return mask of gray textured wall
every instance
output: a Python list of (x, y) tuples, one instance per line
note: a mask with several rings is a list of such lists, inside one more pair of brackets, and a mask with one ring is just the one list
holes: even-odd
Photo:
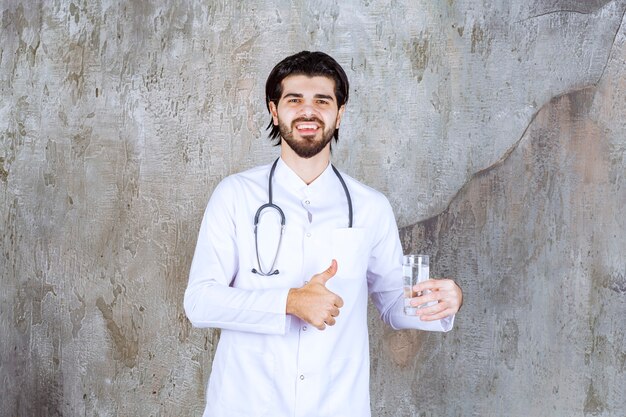
[(182, 296), (201, 215), (213, 187), (226, 175), (271, 160), (278, 151), (266, 141), (263, 80), (280, 58), (302, 49), (326, 50), (344, 65), (352, 82), (351, 99), (333, 160), (346, 171), (387, 194), (396, 212), (406, 250), (432, 253), (434, 273), (456, 277), (465, 290), (466, 301), (454, 332), (444, 335), (410, 331), (392, 332), (371, 315), (372, 403), (375, 416), (626, 416), (626, 116), (626, 1), (542, 0), (498, 2), (454, 1), (215, 1), (199, 2), (29, 1), (3, 0), (0, 5), (0, 249), (0, 416), (199, 416), (218, 332), (192, 329), (183, 314)]

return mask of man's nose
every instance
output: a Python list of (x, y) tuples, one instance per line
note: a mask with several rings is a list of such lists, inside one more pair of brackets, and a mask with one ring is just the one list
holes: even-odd
[(300, 110), (300, 114), (305, 117), (309, 118), (316, 114), (316, 111), (314, 107), (311, 103), (304, 103), (301, 108)]

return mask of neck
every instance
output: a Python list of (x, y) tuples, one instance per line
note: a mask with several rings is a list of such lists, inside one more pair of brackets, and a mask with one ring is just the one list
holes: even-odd
[(298, 156), (283, 140), (281, 150), (281, 157), (286, 164), (308, 185), (321, 175), (328, 166), (330, 159), (330, 144), (319, 153), (311, 158), (303, 158)]

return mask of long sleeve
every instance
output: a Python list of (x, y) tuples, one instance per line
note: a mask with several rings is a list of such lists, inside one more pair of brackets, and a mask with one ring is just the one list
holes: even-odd
[(381, 203), (383, 212), (380, 217), (380, 221), (376, 229), (376, 241), (372, 251), (368, 267), (368, 277), (370, 296), (380, 313), (381, 319), (395, 329), (414, 329), (447, 332), (453, 328), (454, 316), (435, 321), (426, 322), (417, 317), (405, 315), (404, 310), (402, 272), (402, 249), (397, 227), (391, 206), (385, 198)]
[[(396, 328), (415, 328), (431, 330), (450, 330), (443, 322), (423, 323), (416, 317), (404, 317), (402, 305), (401, 247), (391, 206), (383, 195), (345, 175), (354, 208), (353, 227), (349, 229), (349, 199), (330, 166), (312, 183), (307, 185), (280, 159), (274, 175), (273, 202), (285, 212), (286, 224), (281, 228), (281, 218), (274, 210), (262, 211), (256, 250), (253, 219), (259, 207), (268, 201), (269, 165), (227, 177), (214, 191), (203, 218), (185, 297), (185, 311), (195, 326), (222, 328), (207, 390), (206, 416), (263, 415), (370, 416), (367, 299), (369, 294), (381, 313), (381, 318)], [(299, 288), (314, 275), (327, 268), (332, 258), (338, 261), (338, 273), (326, 283), (327, 288), (342, 298), (344, 304), (335, 324), (321, 331), (296, 317), (285, 313), (288, 288)], [(281, 272), (271, 276), (253, 274), (252, 268), (272, 265)]]
[(189, 280), (184, 299), (184, 307), (187, 316), (195, 327), (211, 327), (248, 332), (271, 334), (284, 334), (289, 319), (285, 312), (288, 288), (268, 288), (250, 289), (234, 288), (233, 283), (238, 272), (237, 221), (236, 223), (237, 198), (239, 185), (235, 179), (228, 177), (217, 186), (205, 210), (190, 271)]

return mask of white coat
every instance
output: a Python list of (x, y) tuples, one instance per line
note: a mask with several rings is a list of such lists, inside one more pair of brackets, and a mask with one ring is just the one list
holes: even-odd
[[(351, 194), (354, 210), (354, 228), (348, 228), (348, 206), (343, 188), (330, 166), (310, 185), (306, 184), (280, 159), (273, 178), (274, 203), (281, 207), (286, 217), (285, 232), (276, 264), (279, 274), (267, 277), (250, 272), (257, 267), (253, 228), (253, 217), (258, 207), (267, 202), (269, 165), (256, 168), (224, 179), (216, 188), (206, 209), (200, 230), (184, 301), (185, 310), (194, 327), (221, 327), (221, 335), (207, 389), (205, 417), (325, 417), (370, 417), (367, 311), (368, 293), (385, 322), (396, 328), (413, 328), (445, 332), (452, 328), (453, 317), (433, 322), (425, 322), (403, 315), (401, 262), (402, 250), (391, 206), (383, 195), (342, 173)], [(332, 258), (338, 261), (338, 273), (327, 282), (327, 288), (342, 297), (344, 303), (335, 325), (321, 331), (295, 317), (285, 313), (287, 293), (329, 266)], [(259, 239), (260, 255), (264, 270), (268, 270), (275, 253), (280, 231), (276, 212), (265, 211), (260, 222)]]

